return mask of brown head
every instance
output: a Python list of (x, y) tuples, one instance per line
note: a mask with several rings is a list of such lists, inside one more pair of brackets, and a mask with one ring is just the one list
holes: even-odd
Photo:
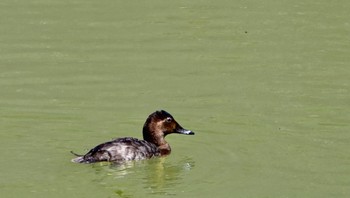
[(188, 135), (194, 135), (194, 132), (183, 128), (183, 127), (176, 122), (172, 115), (171, 115), (167, 112), (163, 110), (160, 110), (150, 114), (145, 123), (143, 127), (143, 139), (149, 142), (153, 143), (157, 146), (158, 146), (162, 153), (162, 155), (169, 154), (171, 150), (170, 147), (164, 138), (167, 135), (173, 133)]

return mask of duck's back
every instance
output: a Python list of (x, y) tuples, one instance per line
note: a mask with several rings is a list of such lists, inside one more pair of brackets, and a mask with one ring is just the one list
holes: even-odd
[(120, 138), (107, 142), (101, 144), (92, 149), (86, 154), (83, 156), (78, 157), (72, 160), (72, 161), (80, 163), (92, 163), (102, 161), (109, 161), (118, 162), (134, 160), (140, 160), (150, 158), (154, 156), (160, 156), (160, 152), (156, 145), (147, 141), (129, 137), (124, 138)]

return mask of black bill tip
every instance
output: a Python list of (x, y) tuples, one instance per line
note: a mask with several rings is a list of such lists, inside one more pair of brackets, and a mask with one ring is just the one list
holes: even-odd
[(185, 129), (181, 129), (177, 130), (178, 133), (186, 135), (194, 135), (195, 133), (193, 131)]

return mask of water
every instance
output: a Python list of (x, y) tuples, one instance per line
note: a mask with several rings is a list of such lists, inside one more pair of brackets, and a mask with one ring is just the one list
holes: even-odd
[[(350, 42), (349, 3), (345, 1), (330, 2), (252, 1), (155, 1), (39, 1), (6, 1), (0, 2), (0, 87), (0, 124), (1, 164), (0, 191), (3, 197), (236, 197), (348, 197), (350, 193), (349, 110)], [(170, 111), (181, 125), (196, 132), (195, 136), (172, 135), (166, 138), (174, 150), (169, 157), (116, 166), (105, 164), (84, 165), (71, 163), (70, 149), (81, 154), (97, 144), (115, 137), (131, 136), (140, 138), (142, 125), (148, 115), (159, 108)]]

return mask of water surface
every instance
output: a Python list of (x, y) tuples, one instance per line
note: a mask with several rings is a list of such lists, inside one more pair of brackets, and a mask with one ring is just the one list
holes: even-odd
[[(0, 44), (0, 122), (1, 166), (0, 191), (3, 197), (236, 197), (348, 197), (350, 193), (349, 122), (350, 30), (349, 17), (350, 3), (343, 1), (332, 2), (254, 1), (153, 1), (53, 1), (34, 0), (26, 1), (5, 1), (0, 2)], [(149, 114), (158, 109), (170, 111), (181, 125), (196, 132), (195, 136), (172, 135), (167, 137), (173, 151), (169, 157), (129, 163), (122, 166), (107, 164), (84, 165), (71, 163), (70, 149), (82, 154), (97, 144), (116, 137), (131, 136), (141, 138), (142, 125)]]

